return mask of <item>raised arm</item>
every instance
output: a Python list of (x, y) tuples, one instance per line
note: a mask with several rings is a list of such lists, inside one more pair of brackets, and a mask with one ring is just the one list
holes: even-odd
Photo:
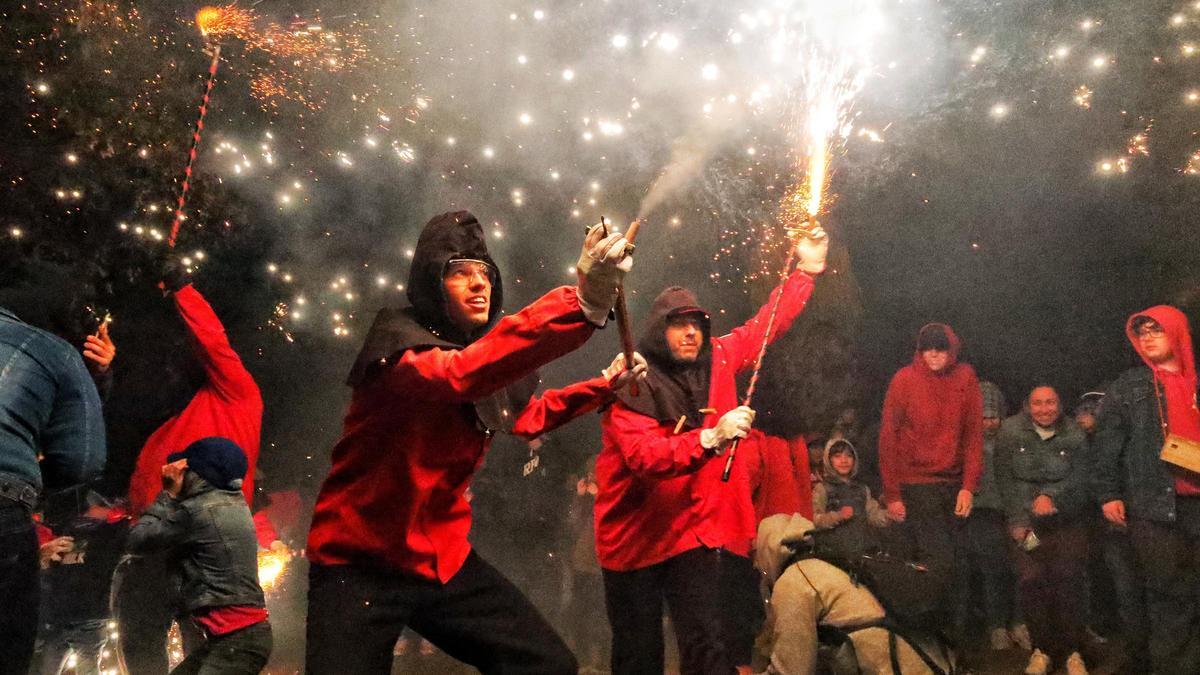
[(774, 342), (779, 336), (787, 332), (803, 310), (813, 290), (813, 277), (798, 269), (791, 273), (785, 281), (774, 289), (766, 302), (751, 319), (728, 334), (714, 339), (716, 346), (723, 350), (737, 372), (752, 367), (758, 355), (770, 321), (770, 317), (776, 298), (780, 298), (774, 324), (771, 328), (770, 342)]
[(198, 353), (203, 363), (209, 383), (226, 400), (260, 398), (258, 386), (229, 342), (223, 325), (207, 301), (192, 285), (188, 284), (172, 294), (179, 313), (199, 347)]

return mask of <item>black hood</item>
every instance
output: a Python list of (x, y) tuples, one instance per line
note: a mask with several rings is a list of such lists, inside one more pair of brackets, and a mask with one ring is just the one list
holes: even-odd
[[(376, 316), (347, 380), (349, 386), (358, 387), (369, 379), (374, 369), (409, 349), (433, 348), (460, 349), (489, 331), (500, 317), (503, 299), (501, 276), (487, 249), (485, 237), (478, 220), (467, 210), (442, 214), (431, 219), (424, 227), (415, 248), (407, 288), (408, 306), (382, 309)], [(444, 272), (448, 263), (456, 259), (472, 259), (487, 263), (493, 270), (488, 324), (468, 335), (454, 326), (447, 311), (443, 282)], [(535, 391), (540, 378), (535, 372), (525, 378), (472, 405), (481, 425), (493, 431), (508, 430)]]
[[(503, 305), (502, 281), (497, 266), (488, 252), (483, 231), (477, 219), (467, 210), (441, 214), (431, 219), (424, 227), (418, 240), (411, 265), (407, 289), (407, 296), (419, 322), (435, 334), (461, 346), (486, 332), (497, 319)], [(493, 269), (493, 274), (488, 325), (467, 336), (451, 323), (447, 310), (443, 283), (444, 273), (448, 263), (455, 259), (471, 259), (485, 262)]]
[[(487, 249), (482, 229), (477, 219), (467, 210), (442, 214), (431, 219), (422, 230), (412, 260), (407, 288), (408, 306), (380, 309), (369, 331), (347, 381), (350, 386), (357, 386), (365, 380), (373, 368), (395, 355), (409, 349), (421, 347), (461, 348), (488, 331), (498, 319), (502, 309), (503, 296), (501, 276)], [(471, 259), (483, 261), (492, 267), (493, 273), (488, 324), (470, 335), (465, 334), (452, 323), (447, 311), (443, 282), (444, 271), (448, 263), (455, 259)]]
[[(702, 426), (704, 415), (699, 410), (707, 406), (711, 360), (711, 327), (709, 313), (700, 307), (694, 294), (686, 288), (674, 286), (663, 290), (653, 302), (638, 344), (638, 351), (648, 360), (649, 374), (637, 397), (632, 396), (626, 388), (617, 395), (625, 405), (635, 411), (663, 422), (675, 424), (681, 416), (687, 418), (684, 426), (697, 427)], [(700, 317), (703, 335), (700, 353), (696, 361), (688, 363), (677, 362), (671, 353), (665, 334), (669, 319), (686, 314), (694, 314)]]

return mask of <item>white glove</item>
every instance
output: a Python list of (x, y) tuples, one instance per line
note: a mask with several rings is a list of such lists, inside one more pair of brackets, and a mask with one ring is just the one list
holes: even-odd
[(801, 234), (796, 245), (796, 251), (797, 267), (806, 273), (815, 276), (825, 271), (829, 240), (828, 234), (818, 225), (811, 234)]
[(700, 444), (707, 449), (718, 450), (717, 455), (722, 445), (736, 439), (745, 438), (750, 430), (755, 416), (755, 411), (747, 406), (740, 406), (722, 415), (715, 427), (700, 431)]
[(581, 307), (588, 321), (597, 326), (602, 326), (606, 323), (609, 312), (616, 302), (618, 289), (625, 275), (633, 266), (632, 256), (626, 254), (627, 243), (623, 235), (617, 232), (604, 237), (602, 224), (591, 227), (586, 237), (582, 252), (576, 266), (578, 282), (577, 291)]
[(634, 352), (633, 357), (634, 366), (632, 370), (627, 369), (624, 353), (619, 353), (608, 367), (602, 371), (603, 377), (609, 381), (610, 388), (614, 390), (620, 389), (626, 386), (633, 380), (641, 381), (645, 380), (648, 374), (648, 363), (640, 353)]

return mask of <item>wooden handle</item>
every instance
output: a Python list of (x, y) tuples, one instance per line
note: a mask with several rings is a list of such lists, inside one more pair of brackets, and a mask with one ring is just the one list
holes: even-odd
[[(615, 310), (619, 333), (627, 369), (632, 371), (634, 367), (634, 356), (635, 348), (632, 336), (624, 288), (622, 286), (618, 291), (617, 300)], [(641, 220), (637, 219), (632, 222), (624, 237), (629, 244), (633, 243), (640, 229)], [(639, 388), (636, 380), (630, 383), (630, 393), (634, 396), (639, 396)]]

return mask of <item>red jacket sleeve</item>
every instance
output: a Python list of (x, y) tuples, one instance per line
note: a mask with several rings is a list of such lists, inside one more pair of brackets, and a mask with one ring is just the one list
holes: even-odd
[(725, 351), (735, 372), (739, 372), (752, 366), (757, 358), (766, 332), (775, 298), (782, 293), (770, 338), (772, 342), (787, 331), (803, 310), (813, 290), (813, 278), (798, 269), (791, 273), (787, 279), (773, 290), (767, 301), (750, 320), (727, 335), (715, 339), (716, 344)]
[(606, 378), (599, 376), (563, 388), (546, 391), (539, 397), (532, 398), (529, 403), (519, 415), (514, 424), (512, 434), (530, 440), (555, 429), (582, 415), (598, 408), (605, 403), (614, 399)]
[[(760, 480), (754, 495), (756, 510), (756, 518), (760, 520), (776, 514), (790, 514), (812, 510), (811, 497), (806, 506), (802, 500), (792, 460), (792, 452), (789, 442), (781, 438), (761, 437), (761, 457), (762, 467)], [(812, 518), (810, 512), (806, 517)], [(807, 479), (803, 483), (811, 483)]]
[(489, 395), (583, 344), (594, 330), (581, 311), (575, 289), (561, 286), (518, 312), (504, 318), (488, 333), (463, 349), (455, 350), (433, 348), (420, 351), (408, 350), (389, 368), (380, 374), (382, 386), (400, 395), (452, 403), (469, 402)]
[(627, 467), (639, 477), (663, 479), (688, 474), (700, 468), (711, 455), (699, 443), (700, 430), (696, 429), (676, 435), (672, 426), (660, 423), (652, 418), (629, 409), (620, 403), (616, 403), (609, 408), (604, 420), (607, 438), (615, 442)]
[(983, 439), (982, 416), (982, 395), (975, 372), (971, 369), (969, 373), (967, 388), (967, 397), (961, 444), (963, 455), (963, 479), (962, 488), (973, 493), (977, 490), (982, 471), (982, 449)]
[(883, 499), (886, 504), (900, 499), (901, 470), (900, 429), (904, 419), (905, 389), (904, 382), (903, 369), (894, 376), (889, 386), (884, 400), (878, 446), (880, 472), (883, 485)]
[(199, 345), (199, 354), (205, 368), (209, 385), (225, 400), (261, 398), (258, 387), (229, 342), (222, 324), (211, 307), (199, 292), (190, 284), (172, 294), (181, 317)]

